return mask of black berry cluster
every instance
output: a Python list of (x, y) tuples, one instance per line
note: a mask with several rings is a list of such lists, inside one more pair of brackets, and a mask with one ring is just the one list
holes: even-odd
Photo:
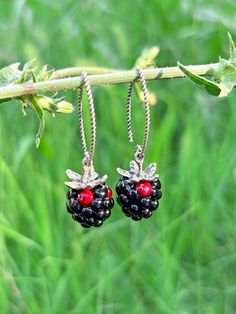
[(156, 209), (158, 208), (159, 204), (158, 200), (160, 199), (162, 195), (161, 188), (161, 184), (159, 179), (155, 179), (152, 181), (142, 181), (135, 183), (130, 182), (127, 177), (122, 177), (119, 181), (116, 187), (117, 196), (117, 200), (119, 204), (120, 204), (125, 215), (132, 218), (134, 220), (140, 220), (143, 218), (149, 218)]
[(73, 219), (80, 223), (83, 227), (88, 228), (92, 226), (97, 227), (101, 226), (106, 219), (110, 216), (112, 207), (114, 206), (114, 201), (112, 197), (112, 191), (109, 187), (104, 184), (101, 184), (91, 189), (87, 188), (80, 190), (69, 189), (67, 195), (67, 204), (66, 202), (67, 211), (72, 215)]

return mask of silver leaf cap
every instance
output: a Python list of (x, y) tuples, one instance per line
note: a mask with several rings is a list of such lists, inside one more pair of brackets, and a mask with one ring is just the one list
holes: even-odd
[(84, 180), (83, 175), (81, 175), (75, 172), (70, 169), (67, 169), (66, 172), (67, 175), (71, 181), (65, 182), (65, 185), (73, 189), (78, 190), (84, 189), (88, 187), (92, 188), (99, 185), (104, 183), (107, 179), (108, 176), (106, 175), (100, 178), (98, 178), (98, 175), (94, 170), (92, 166), (86, 173), (86, 180)]
[(122, 176), (123, 176), (129, 179), (130, 182), (138, 182), (142, 180), (151, 181), (152, 181), (159, 177), (159, 176), (156, 172), (155, 174), (157, 166), (156, 163), (153, 163), (147, 166), (145, 170), (142, 170), (142, 163), (137, 162), (136, 160), (132, 160), (131, 162), (130, 160), (130, 170), (126, 170), (119, 168), (117, 168), (117, 172)]

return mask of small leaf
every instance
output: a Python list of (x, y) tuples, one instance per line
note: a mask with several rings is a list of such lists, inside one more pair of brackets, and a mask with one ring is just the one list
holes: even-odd
[(144, 172), (149, 176), (155, 175), (154, 174), (156, 171), (156, 167), (157, 167), (156, 163), (153, 163), (148, 166), (147, 167)]
[(70, 179), (74, 181), (81, 180), (81, 175), (75, 172), (70, 169), (68, 169), (67, 168), (66, 173), (69, 178)]
[(48, 70), (48, 65), (44, 65), (38, 73), (37, 76), (37, 81), (42, 81), (49, 80), (51, 78), (54, 71), (54, 69)]
[(146, 48), (142, 51), (140, 57), (136, 60), (135, 67), (141, 66), (139, 67), (145, 68), (149, 66), (151, 66), (155, 64), (155, 60), (157, 56), (158, 55), (160, 50), (158, 46), (152, 46), (154, 47)]
[(19, 67), (20, 63), (15, 63), (1, 69), (0, 70), (0, 86), (8, 85), (13, 83), (17, 81), (21, 76), (22, 75), (22, 71), (19, 70)]
[(40, 142), (40, 140), (41, 138), (45, 127), (44, 112), (40, 105), (39, 104), (37, 98), (37, 96), (25, 96), (24, 99), (27, 105), (33, 109), (36, 113), (38, 117), (39, 121), (39, 128), (36, 135), (36, 146), (38, 149)]
[(218, 84), (203, 77), (195, 74), (189, 70), (179, 62), (177, 64), (178, 66), (184, 74), (188, 77), (195, 83), (204, 86), (208, 93), (215, 96), (219, 96), (221, 92), (221, 88)]
[(37, 67), (36, 64), (36, 60), (37, 62), (36, 58), (33, 59), (24, 64), (23, 71), (23, 72), (27, 70), (34, 71), (35, 71)]
[[(150, 48), (145, 48), (140, 56), (136, 61), (135, 66), (135, 68), (139, 66), (139, 67), (146, 68), (151, 66), (155, 66), (155, 60), (158, 55), (160, 50), (158, 46), (154, 46)], [(135, 83), (135, 88), (139, 98), (143, 103), (144, 99), (144, 98), (142, 89), (140, 85), (140, 83)], [(150, 105), (155, 105), (156, 103), (156, 95), (153, 93), (149, 91), (148, 95), (149, 97), (149, 101)]]
[(120, 169), (122, 168), (117, 168), (117, 172), (122, 176), (129, 178), (130, 178), (130, 172), (126, 170)]

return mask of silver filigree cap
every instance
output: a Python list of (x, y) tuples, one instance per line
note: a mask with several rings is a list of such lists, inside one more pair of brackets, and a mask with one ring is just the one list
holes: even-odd
[(87, 166), (84, 165), (83, 170), (83, 174), (81, 175), (75, 172), (70, 169), (67, 169), (66, 172), (67, 175), (71, 181), (67, 182), (65, 182), (65, 185), (73, 189), (78, 190), (84, 189), (88, 187), (92, 188), (99, 185), (104, 183), (107, 179), (107, 175), (102, 176), (104, 177), (98, 178), (98, 174), (94, 171), (94, 169), (93, 165)]
[(152, 181), (159, 177), (159, 175), (155, 173), (156, 171), (157, 166), (156, 163), (153, 163), (147, 166), (145, 170), (142, 170), (142, 162), (139, 162), (135, 160), (131, 160), (133, 161), (130, 161), (130, 170), (126, 170), (119, 168), (117, 168), (117, 172), (121, 175), (128, 178), (130, 182), (138, 182), (142, 180), (151, 181)]

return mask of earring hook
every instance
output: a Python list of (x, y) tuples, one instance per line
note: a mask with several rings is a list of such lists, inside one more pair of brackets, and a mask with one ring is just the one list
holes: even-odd
[[(145, 109), (145, 125), (144, 136), (142, 145), (136, 145), (135, 150), (135, 156), (136, 160), (141, 162), (144, 158), (144, 155), (148, 140), (149, 133), (150, 129), (150, 110), (148, 96), (148, 92), (146, 82), (143, 71), (141, 67), (137, 67), (136, 69), (138, 77), (140, 78), (144, 99)], [(133, 136), (131, 122), (131, 101), (134, 82), (134, 80), (129, 83), (129, 84), (127, 100), (127, 122), (128, 134), (128, 138), (130, 142), (133, 142)]]
[(82, 76), (87, 94), (89, 107), (90, 116), (91, 128), (91, 145), (89, 150), (88, 152), (85, 136), (84, 126), (83, 119), (83, 108), (82, 104), (83, 92), (83, 84), (80, 88), (78, 98), (78, 102), (79, 122), (80, 132), (82, 144), (83, 149), (85, 157), (83, 161), (84, 166), (91, 167), (93, 163), (93, 159), (94, 155), (96, 138), (96, 124), (95, 113), (94, 104), (90, 83), (86, 72), (82, 72)]

